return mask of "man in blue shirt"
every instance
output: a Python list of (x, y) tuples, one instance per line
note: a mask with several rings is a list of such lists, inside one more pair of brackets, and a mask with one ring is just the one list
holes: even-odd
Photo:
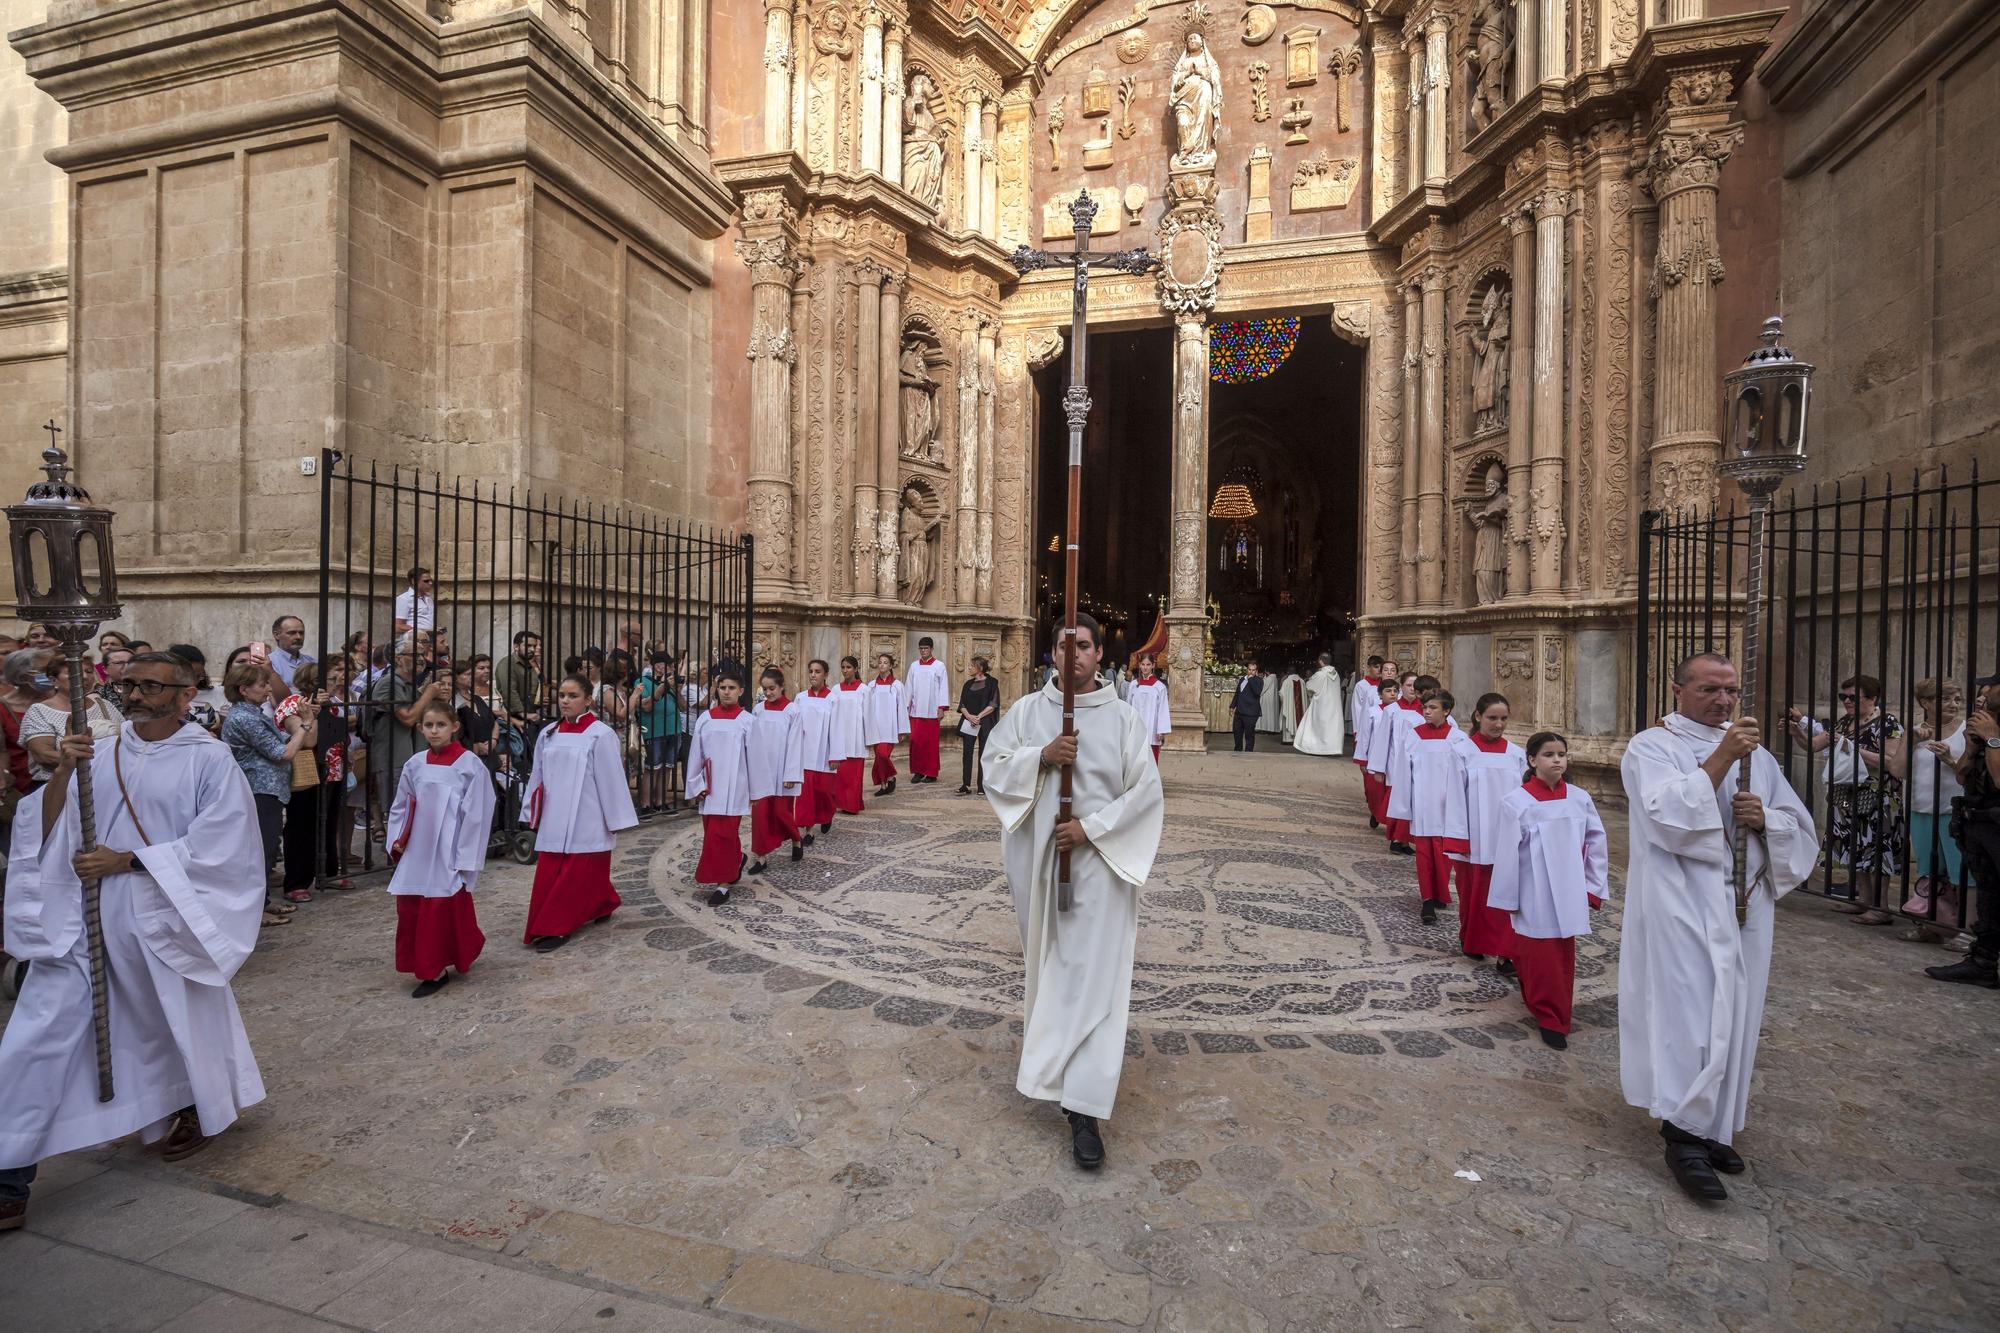
[(269, 653), (269, 663), (288, 689), (292, 688), (294, 673), (299, 666), (315, 662), (315, 657), (302, 652), (306, 631), (302, 618), (292, 615), (285, 615), (276, 619), (272, 626), (273, 644)]

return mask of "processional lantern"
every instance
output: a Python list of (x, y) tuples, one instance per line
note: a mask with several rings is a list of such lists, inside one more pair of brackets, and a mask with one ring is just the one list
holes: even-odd
[[(51, 442), (42, 455), (46, 477), (30, 486), (23, 501), (7, 508), (19, 616), (23, 621), (43, 624), (61, 644), (68, 668), (71, 735), (88, 732), (83, 654), (101, 624), (120, 617), (111, 532), (112, 511), (97, 505), (71, 475), (68, 460), (55, 441), (61, 430), (52, 420), (45, 426)], [(100, 1102), (110, 1102), (113, 1096), (104, 946), (98, 879), (89, 879), (82, 885)], [(74, 772), (76, 802), (81, 824), (81, 850), (96, 849), (90, 766), (82, 765)]]
[[(1741, 706), (1746, 715), (1756, 711), (1763, 675), (1763, 621), (1766, 592), (1765, 557), (1773, 495), (1784, 480), (1805, 467), (1810, 384), (1815, 366), (1799, 361), (1783, 341), (1782, 319), (1773, 315), (1764, 322), (1760, 342), (1738, 369), (1724, 376), (1724, 419), (1728, 433), (1717, 471), (1734, 481), (1750, 500), (1743, 641), (1738, 665)], [(1748, 833), (1740, 827), (1734, 840), (1733, 865), (1738, 923), (1745, 924), (1752, 885), (1747, 872)], [(1753, 755), (1745, 755), (1738, 767), (1738, 792), (1751, 792)]]

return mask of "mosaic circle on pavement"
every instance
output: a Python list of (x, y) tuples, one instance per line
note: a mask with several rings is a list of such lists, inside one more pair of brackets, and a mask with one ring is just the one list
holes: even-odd
[[(1168, 779), (1166, 835), (1142, 898), (1131, 1007), (1134, 1028), (1246, 1035), (1393, 1033), (1524, 1019), (1517, 990), (1494, 970), (1460, 955), (1455, 911), (1421, 923), (1412, 859), (1391, 854), (1359, 810), (1359, 784), (1339, 774), (1330, 799)], [(651, 870), (662, 904), (705, 935), (752, 955), (892, 997), (1009, 1017), (1019, 1015), (1023, 974), (1018, 920), (1002, 867), (997, 823), (986, 802), (942, 782), (870, 800), (864, 815), (843, 818), (795, 864), (780, 850), (764, 875), (746, 878), (727, 904), (711, 908), (691, 881), (699, 843), (698, 825), (667, 838)], [(1580, 1010), (1615, 996), (1616, 901), (1594, 914), (1596, 933), (1578, 942), (1576, 996)]]

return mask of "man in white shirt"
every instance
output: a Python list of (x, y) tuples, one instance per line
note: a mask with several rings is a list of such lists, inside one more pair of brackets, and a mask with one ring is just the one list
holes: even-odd
[(397, 597), (394, 608), (394, 627), (397, 637), (416, 629), (434, 629), (436, 624), (436, 615), (434, 593), (435, 579), (429, 568), (418, 566), (410, 571), (406, 588)]

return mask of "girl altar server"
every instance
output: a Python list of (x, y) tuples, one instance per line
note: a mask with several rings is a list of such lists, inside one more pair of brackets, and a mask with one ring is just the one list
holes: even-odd
[(785, 694), (783, 670), (769, 665), (760, 676), (761, 698), (754, 708), (748, 754), (748, 776), (751, 805), (751, 853), (754, 858), (748, 873), (761, 873), (767, 868), (766, 855), (790, 841), (793, 862), (803, 859), (803, 839), (794, 806), (803, 783), (804, 731), (801, 712)]
[(1567, 739), (1550, 731), (1531, 736), (1526, 748), (1529, 770), (1526, 780), (1501, 800), (1494, 829), (1495, 862), (1487, 905), (1512, 914), (1518, 974), (1526, 1007), (1537, 1023), (1544, 1044), (1565, 1050), (1572, 1017), (1576, 937), (1590, 934), (1589, 911), (1600, 905), (1607, 886), (1608, 848), (1605, 830), (1590, 795), (1566, 783)]
[(1519, 787), (1527, 756), (1520, 745), (1506, 739), (1504, 732), (1509, 716), (1509, 702), (1499, 693), (1487, 693), (1475, 703), (1473, 733), (1461, 733), (1454, 743), (1464, 781), (1469, 850), (1457, 870), (1461, 948), (1468, 957), (1494, 956), (1500, 959), (1500, 972), (1513, 974), (1514, 935), (1509, 915), (1488, 906), (1487, 898), (1496, 852), (1494, 841), (1500, 800)]
[(822, 834), (830, 832), (836, 811), (834, 798), (837, 764), (831, 753), (834, 701), (828, 685), (828, 663), (818, 658), (808, 664), (808, 689), (794, 700), (792, 707), (800, 719), (802, 738), (801, 759), (803, 780), (795, 804), (795, 820), (804, 834), (804, 846), (812, 845), (815, 825)]
[(1145, 727), (1153, 758), (1157, 764), (1162, 743), (1171, 729), (1170, 710), (1166, 683), (1158, 676), (1156, 658), (1150, 653), (1141, 653), (1135, 661), (1136, 678), (1131, 683), (1126, 702), (1138, 713)]
[(606, 920), (622, 903), (611, 883), (611, 856), (616, 832), (636, 826), (639, 820), (626, 782), (618, 734), (591, 711), (592, 683), (580, 674), (563, 678), (557, 692), (559, 720), (546, 727), (535, 745), (533, 773), (523, 794), (539, 853), (524, 938), (543, 954), (561, 947), (579, 925)]
[(1462, 857), (1468, 849), (1464, 782), (1454, 744), (1460, 734), (1450, 714), (1456, 699), (1442, 688), (1432, 688), (1423, 695), (1421, 722), (1414, 726), (1396, 761), (1391, 813), (1404, 810), (1414, 847), (1423, 922), (1434, 923), (1438, 907), (1451, 905), (1450, 885), (1456, 857)]
[(492, 778), (481, 759), (457, 741), (458, 719), (449, 702), (438, 697), (424, 706), (417, 727), (427, 747), (405, 763), (385, 825), (389, 859), (395, 870), (387, 889), (398, 905), (395, 969), (418, 978), (412, 997), (427, 998), (448, 984), (448, 967), (464, 975), (482, 951), (485, 940), (476, 918), (472, 892), (487, 855), (495, 797)]
[(894, 674), (894, 658), (886, 652), (876, 654), (876, 675), (864, 688), (865, 727), (864, 739), (875, 755), (870, 779), (877, 784), (876, 797), (892, 794), (896, 789), (897, 772), (892, 753), (901, 736), (909, 731), (906, 687)]
[(741, 819), (751, 812), (750, 757), (753, 717), (739, 705), (743, 684), (732, 668), (719, 673), (713, 684), (715, 701), (693, 727), (685, 787), (688, 797), (698, 803), (703, 823), (703, 843), (695, 874), (696, 883), (713, 886), (708, 902), (713, 905), (726, 901), (731, 887), (741, 878), (746, 861), (741, 846)]
[(860, 679), (858, 658), (851, 655), (841, 658), (841, 681), (831, 695), (834, 707), (829, 733), (828, 754), (837, 767), (834, 789), (835, 807), (840, 814), (859, 814), (865, 809), (863, 774), (864, 757), (869, 752), (864, 740), (866, 729), (866, 695), (864, 683)]

